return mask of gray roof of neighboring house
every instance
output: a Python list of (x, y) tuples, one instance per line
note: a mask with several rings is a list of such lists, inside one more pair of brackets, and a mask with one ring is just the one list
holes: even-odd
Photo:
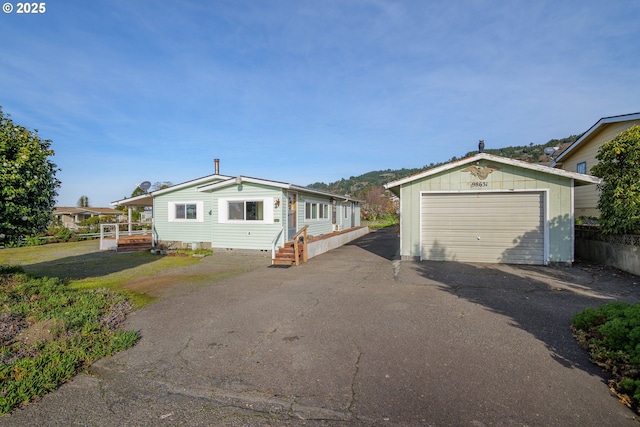
[(55, 206), (53, 213), (56, 214), (67, 214), (72, 215), (84, 213), (88, 213), (96, 215), (123, 215), (123, 212), (112, 208), (104, 207), (61, 207)]
[(554, 166), (571, 152), (582, 144), (584, 140), (588, 139), (590, 135), (603, 125), (612, 123), (616, 123), (625, 121), (640, 120), (640, 112), (634, 113), (605, 117), (600, 119), (586, 131), (572, 144), (555, 158), (551, 165), (552, 167)]

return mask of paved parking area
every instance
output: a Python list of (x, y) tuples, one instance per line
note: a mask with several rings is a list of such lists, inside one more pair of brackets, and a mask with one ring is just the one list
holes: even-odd
[(635, 414), (619, 402), (607, 389), (606, 378), (587, 358), (570, 334), (569, 325), (572, 312), (612, 300), (640, 301), (637, 277), (591, 267), (558, 268), (391, 261), (397, 249), (397, 236), (391, 233), (375, 232), (292, 269), (260, 268), (170, 297), (130, 315), (128, 327), (140, 330), (143, 338), (136, 347), (95, 364), (88, 373), (78, 377), (39, 401), (0, 419), (0, 425), (81, 425), (112, 426), (145, 425), (288, 426), (535, 426), (636, 426)]

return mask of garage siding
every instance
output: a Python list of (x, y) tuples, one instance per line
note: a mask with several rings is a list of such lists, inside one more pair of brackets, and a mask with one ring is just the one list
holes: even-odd
[(425, 193), (421, 195), (421, 259), (426, 260), (523, 264), (545, 265), (544, 224), (544, 198), (541, 192), (483, 192), (479, 193)]

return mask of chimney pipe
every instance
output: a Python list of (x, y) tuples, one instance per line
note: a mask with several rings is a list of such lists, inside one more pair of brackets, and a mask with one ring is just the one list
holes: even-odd
[(215, 174), (218, 175), (219, 175), (219, 164), (220, 160), (216, 158), (215, 160), (214, 158), (214, 162)]

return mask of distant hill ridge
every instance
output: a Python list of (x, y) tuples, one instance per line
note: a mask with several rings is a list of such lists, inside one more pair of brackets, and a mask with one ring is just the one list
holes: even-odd
[[(437, 167), (456, 160), (474, 155), (478, 151), (472, 151), (459, 158), (454, 156), (449, 161), (438, 163), (431, 163), (420, 168), (405, 168), (394, 170), (389, 169), (369, 172), (356, 177), (344, 178), (338, 181), (327, 184), (322, 182), (318, 182), (308, 185), (308, 188), (332, 192), (338, 194), (343, 194), (364, 199), (367, 192), (374, 187), (380, 187), (389, 182), (423, 171)], [(548, 147), (559, 147), (560, 153), (578, 139), (578, 134), (562, 139), (553, 139), (544, 144), (532, 144), (521, 146), (512, 146), (496, 149), (486, 148), (483, 152), (508, 158), (541, 164), (550, 164), (552, 158), (544, 153), (544, 149)]]

